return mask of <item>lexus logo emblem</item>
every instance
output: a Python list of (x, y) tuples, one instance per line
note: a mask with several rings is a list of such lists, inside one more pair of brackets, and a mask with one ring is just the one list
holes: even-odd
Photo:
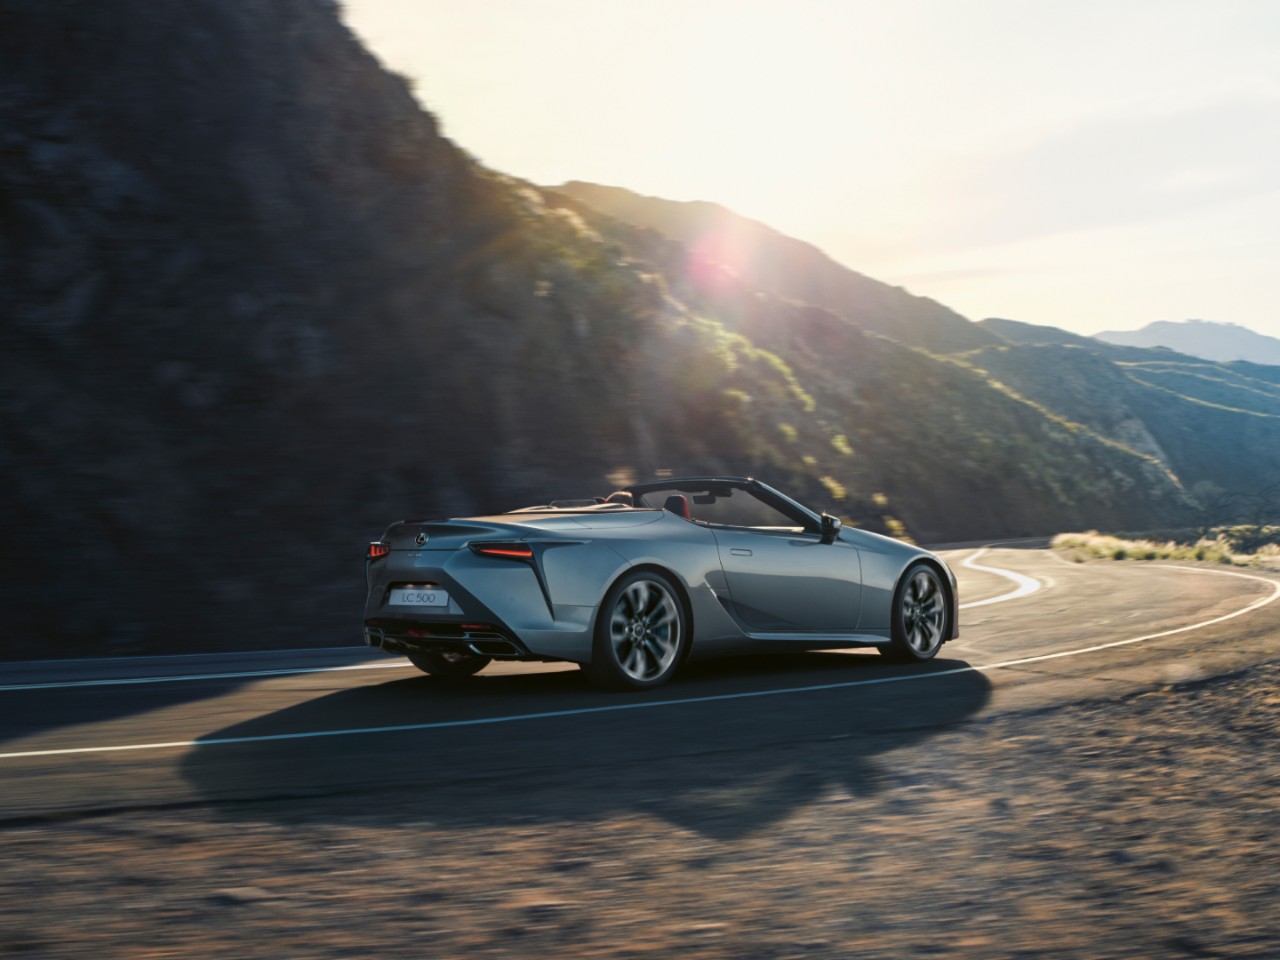
[(416, 539), (416, 543), (419, 547), (425, 545), (428, 541), (428, 535), (424, 532), (418, 532)]

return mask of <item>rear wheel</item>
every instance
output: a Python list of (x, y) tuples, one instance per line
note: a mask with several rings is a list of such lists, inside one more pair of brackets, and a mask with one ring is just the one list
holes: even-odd
[(895, 660), (907, 662), (919, 662), (933, 658), (950, 632), (950, 605), (946, 591), (936, 570), (927, 563), (916, 563), (909, 568), (903, 576), (894, 595), (891, 628), (891, 644), (878, 648), (880, 653)]
[(417, 668), (428, 674), (446, 679), (462, 679), (473, 676), (491, 662), (490, 657), (472, 653), (446, 653), (422, 651), (407, 654), (408, 658)]
[(603, 686), (628, 689), (646, 689), (658, 686), (670, 678), (679, 666), (688, 643), (685, 614), (676, 589), (667, 577), (655, 571), (640, 571), (622, 578), (608, 592), (599, 610), (594, 638), (592, 662), (585, 668), (592, 681)]

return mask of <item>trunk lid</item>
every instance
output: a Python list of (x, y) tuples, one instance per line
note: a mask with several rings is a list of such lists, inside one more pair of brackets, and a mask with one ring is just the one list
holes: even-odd
[(475, 539), (522, 539), (531, 532), (527, 528), (517, 524), (471, 520), (410, 520), (392, 524), (383, 535), (382, 542), (388, 544), (393, 551), (456, 550)]

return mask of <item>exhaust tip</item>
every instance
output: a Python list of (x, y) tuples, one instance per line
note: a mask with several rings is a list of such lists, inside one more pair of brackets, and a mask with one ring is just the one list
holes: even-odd
[(493, 657), (514, 657), (519, 656), (521, 652), (515, 644), (507, 640), (494, 639), (492, 640), (474, 640), (469, 642), (468, 646), (475, 654)]

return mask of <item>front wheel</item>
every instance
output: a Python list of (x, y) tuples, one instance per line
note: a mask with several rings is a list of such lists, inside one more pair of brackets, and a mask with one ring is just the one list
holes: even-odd
[(409, 660), (419, 669), (428, 674), (442, 678), (455, 680), (468, 678), (480, 671), (492, 661), (490, 657), (472, 653), (445, 653), (426, 651), (407, 653)]
[(934, 657), (950, 632), (950, 606), (947, 594), (937, 571), (929, 564), (921, 562), (909, 567), (898, 585), (893, 601), (890, 644), (878, 648), (879, 652), (895, 660), (909, 662), (925, 661)]
[(639, 571), (623, 578), (609, 590), (598, 612), (591, 663), (585, 668), (591, 680), (601, 686), (630, 689), (646, 689), (658, 686), (670, 678), (679, 666), (688, 643), (685, 614), (676, 589), (667, 577), (655, 571)]

